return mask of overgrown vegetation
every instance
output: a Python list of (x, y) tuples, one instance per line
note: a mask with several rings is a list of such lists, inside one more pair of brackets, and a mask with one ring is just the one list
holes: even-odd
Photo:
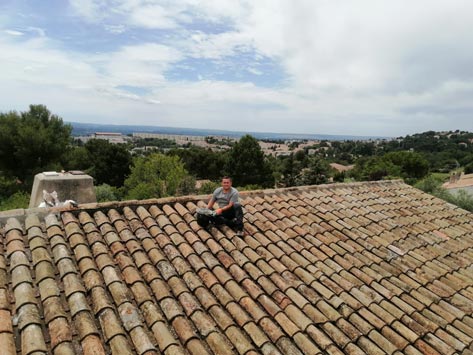
[(433, 174), (415, 184), (415, 187), (420, 189), (427, 193), (431, 194), (468, 211), (473, 212), (473, 196), (469, 195), (466, 191), (462, 190), (455, 193), (452, 193), (448, 191), (441, 186), (445, 180), (441, 176)]
[[(221, 145), (218, 151), (189, 145), (179, 147), (174, 141), (166, 139), (141, 139), (129, 144), (112, 144), (104, 140), (91, 140), (84, 144), (78, 143), (71, 138), (71, 127), (42, 105), (31, 105), (28, 111), (0, 113), (0, 210), (27, 207), (34, 174), (49, 170), (81, 170), (94, 177), (98, 202), (127, 199), (142, 199), (185, 194), (208, 194), (218, 186), (222, 175), (232, 175), (236, 187), (240, 189), (256, 189), (276, 186), (283, 187), (349, 181), (360, 181), (398, 178), (461, 207), (471, 210), (471, 197), (465, 194), (451, 195), (440, 187), (452, 169), (462, 170), (466, 173), (473, 173), (473, 133), (460, 131), (436, 133), (432, 131), (391, 140), (365, 141), (321, 141), (307, 147), (307, 141), (285, 142), (291, 149), (287, 156), (265, 156), (258, 142), (254, 137), (246, 135), (237, 142), (228, 140), (220, 141), (213, 137), (206, 137), (207, 142)], [(355, 165), (352, 171), (337, 172), (330, 167), (330, 163)], [(196, 190), (195, 183), (196, 179), (209, 181)], [(284, 141), (276, 140), (270, 143), (280, 144)]]

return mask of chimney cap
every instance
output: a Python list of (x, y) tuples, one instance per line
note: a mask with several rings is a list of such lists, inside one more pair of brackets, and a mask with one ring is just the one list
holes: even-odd
[(86, 175), (83, 171), (77, 170), (72, 170), (67, 172), (70, 174), (75, 175)]

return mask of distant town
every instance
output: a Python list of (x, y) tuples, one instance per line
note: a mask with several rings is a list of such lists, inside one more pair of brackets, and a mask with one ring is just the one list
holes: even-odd
[[(217, 151), (230, 149), (232, 144), (239, 141), (240, 137), (220, 136), (206, 136), (184, 135), (171, 134), (149, 133), (133, 133), (130, 135), (125, 135), (121, 133), (107, 132), (95, 132), (85, 136), (78, 136), (74, 138), (82, 143), (86, 143), (92, 139), (101, 139), (113, 144), (119, 144), (132, 143), (142, 141), (147, 141), (152, 142), (156, 140), (161, 141), (162, 145), (161, 149), (164, 151), (169, 150), (171, 146), (184, 148), (192, 145)], [(265, 155), (280, 156), (285, 156), (303, 149), (320, 143), (320, 140), (297, 139), (283, 140), (259, 140), (260, 146)], [(140, 147), (136, 147), (131, 150), (134, 152), (151, 149), (156, 146), (151, 144), (149, 146), (145, 145)], [(309, 148), (309, 154), (314, 153)]]
[[(245, 134), (241, 132), (163, 127), (141, 126), (100, 125), (94, 124), (71, 123), (73, 130), (72, 134), (77, 141), (85, 143), (92, 139), (101, 139), (113, 144), (123, 144), (127, 143), (133, 145), (132, 152), (137, 153), (144, 151), (156, 149), (156, 147), (165, 152), (173, 148), (183, 148), (194, 146), (218, 151), (227, 150)], [(326, 141), (326, 149), (331, 146), (330, 141), (356, 140), (361, 141), (379, 142), (386, 141), (386, 137), (345, 136), (327, 135), (268, 133), (254, 132), (250, 134), (257, 139), (261, 148), (265, 155), (270, 155), (274, 157), (285, 156), (305, 149), (309, 155), (316, 153), (318, 149), (311, 149), (322, 141)], [(138, 133), (133, 129), (142, 129)]]
[(219, 130), (215, 129), (191, 128), (156, 126), (130, 125), (118, 125), (71, 122), (64, 122), (71, 125), (73, 129), (72, 136), (87, 136), (97, 132), (101, 132), (120, 133), (126, 136), (132, 136), (134, 132), (146, 133), (176, 135), (187, 136), (214, 136), (238, 138), (248, 134), (260, 140), (328, 140), (332, 141), (355, 140), (366, 140), (389, 139), (394, 137), (374, 136), (340, 135), (326, 134), (304, 133), (288, 133), (266, 132), (238, 131)]

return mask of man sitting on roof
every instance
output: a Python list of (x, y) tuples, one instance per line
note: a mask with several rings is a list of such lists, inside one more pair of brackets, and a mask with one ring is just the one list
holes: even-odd
[[(211, 196), (207, 206), (208, 210), (213, 212), (209, 214), (197, 213), (197, 221), (201, 226), (205, 228), (211, 223), (218, 225), (221, 224), (225, 224), (232, 228), (240, 235), (243, 233), (243, 212), (242, 207), (239, 201), (239, 194), (238, 190), (232, 187), (232, 180), (229, 176), (222, 177), (222, 186), (216, 189)], [(220, 207), (214, 211), (212, 210), (215, 203)]]

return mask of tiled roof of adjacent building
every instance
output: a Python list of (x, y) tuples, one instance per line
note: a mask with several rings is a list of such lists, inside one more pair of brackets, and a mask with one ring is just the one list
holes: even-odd
[(473, 187), (473, 174), (461, 174), (459, 177), (452, 182), (447, 182), (442, 185), (444, 188), (449, 189), (456, 189), (468, 187)]
[(245, 213), (245, 236), (239, 237), (227, 227), (206, 231), (198, 226), (192, 212), (205, 201), (197, 197), (177, 198), (80, 206), (78, 210), (40, 217), (29, 211), (25, 217), (10, 217), (0, 230), (0, 354), (167, 354), (240, 354), (244, 355), (263, 354), (436, 355), (473, 354), (473, 215), (398, 181), (386, 182), (339, 184), (241, 193)]
[(351, 170), (354, 168), (354, 165), (346, 165), (335, 163), (329, 163), (330, 167), (331, 167), (339, 172), (343, 172)]

